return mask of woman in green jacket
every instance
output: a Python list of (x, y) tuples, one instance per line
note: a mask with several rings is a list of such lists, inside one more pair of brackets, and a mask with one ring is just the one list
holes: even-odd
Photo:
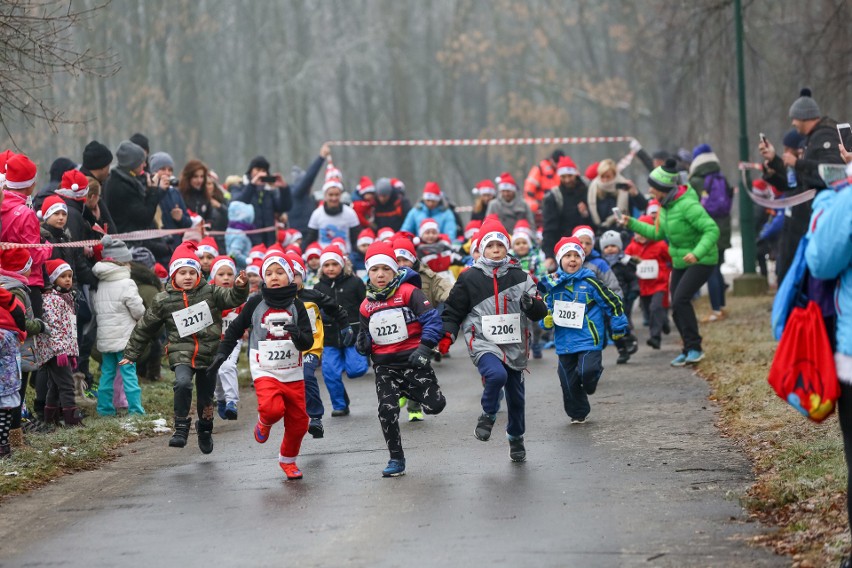
[(718, 261), (717, 242), (720, 234), (718, 226), (702, 206), (694, 189), (680, 183), (675, 161), (667, 160), (665, 164), (653, 170), (648, 179), (651, 194), (662, 204), (655, 225), (643, 223), (627, 216), (623, 217), (622, 224), (632, 231), (652, 240), (668, 239), (673, 266), (670, 283), (671, 302), (673, 313), (673, 318), (684, 344), (682, 353), (670, 363), (674, 366), (698, 363), (704, 357), (697, 319), (691, 301), (694, 296), (707, 281)]

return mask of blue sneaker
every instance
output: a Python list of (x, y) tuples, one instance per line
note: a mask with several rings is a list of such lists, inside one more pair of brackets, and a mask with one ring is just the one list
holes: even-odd
[(225, 407), (224, 416), (223, 418), (226, 420), (238, 420), (238, 411), (236, 402), (231, 401), (226, 403)]
[(382, 472), (382, 477), (396, 477), (401, 476), (405, 474), (405, 459), (403, 458), (401, 459), (390, 459), (387, 466)]
[(226, 420), (225, 410), (226, 412), (226, 401), (222, 400), (217, 402), (217, 410), (218, 414), (222, 420)]
[(682, 367), (686, 365), (687, 358), (686, 354), (680, 353), (675, 359), (671, 361), (671, 366), (678, 367)]
[(542, 357), (542, 345), (540, 342), (536, 342), (532, 344), (532, 348), (533, 358), (536, 359), (541, 359)]
[(704, 356), (704, 352), (699, 350), (689, 350), (686, 356), (685, 360), (685, 364), (695, 364), (703, 360)]

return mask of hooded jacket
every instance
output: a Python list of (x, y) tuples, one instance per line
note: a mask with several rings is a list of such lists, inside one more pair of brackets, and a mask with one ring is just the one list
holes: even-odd
[[(708, 175), (721, 173), (720, 161), (714, 152), (707, 152), (697, 156), (690, 165), (689, 172), (689, 185), (701, 196), (705, 194), (705, 180)], [(724, 215), (712, 217), (719, 227), (720, 235), (717, 244), (718, 248), (723, 251), (731, 246), (731, 217), (730, 212)], [(706, 204), (706, 209), (713, 211), (712, 205)], [(708, 196), (709, 200), (715, 196)]]
[[(361, 303), (366, 298), (366, 288), (364, 282), (355, 275), (342, 272), (337, 278), (331, 279), (322, 274), (313, 289), (327, 296), (346, 311), (349, 325), (353, 327), (353, 331), (356, 335), (359, 330), (359, 311)], [(324, 345), (339, 348), (343, 346), (340, 339), (341, 324), (336, 321), (326, 320), (324, 324)]]
[(486, 210), (486, 216), (493, 214), (497, 215), (501, 223), (511, 235), (515, 225), (520, 220), (525, 219), (532, 228), (536, 227), (534, 215), (527, 202), (516, 192), (515, 197), (510, 201), (505, 201), (499, 193), (495, 198), (490, 201)]
[(252, 247), (252, 241), (243, 231), (247, 229), (254, 228), (254, 209), (251, 205), (238, 201), (232, 201), (228, 206), (229, 225), (225, 235), (225, 243), (227, 254), (233, 258), (237, 266), (238, 270), (242, 270), (248, 265), (248, 256)]
[[(578, 225), (591, 225), (590, 214), (584, 217), (580, 213), (578, 208), (582, 202), (588, 209), (587, 196), (588, 190), (585, 183), (578, 177), (575, 186), (571, 188), (561, 184), (547, 192), (542, 203), (543, 225), (542, 244), (541, 248), (547, 258), (554, 258), (553, 250), (559, 239), (566, 235), (570, 235)], [(555, 193), (559, 192), (559, 200)]]
[[(18, 243), (35, 244), (41, 242), (40, 224), (35, 212), (27, 206), (27, 197), (17, 191), (3, 190), (4, 198), (0, 207), (0, 241)], [(53, 247), (29, 248), (32, 259), (32, 268), (27, 284), (32, 287), (43, 287), (45, 283), (44, 274), (44, 263), (51, 258)]]
[(388, 226), (396, 232), (400, 230), (411, 209), (410, 203), (407, 197), (402, 192), (397, 189), (393, 189), (391, 196), (387, 203), (383, 204), (377, 200), (374, 209), (374, 220), (377, 230)]
[(145, 308), (136, 284), (131, 278), (131, 268), (107, 261), (102, 261), (95, 264), (93, 271), (99, 280), (98, 290), (92, 294), (92, 308), (97, 320), (97, 348), (102, 353), (113, 353), (123, 351), (137, 322), (145, 313)]
[[(536, 285), (532, 277), (513, 260), (495, 269), (486, 266), (481, 257), (471, 268), (461, 273), (448, 298), (442, 316), (445, 332), (449, 332), (454, 338), (463, 332), (470, 356), (476, 365), (484, 354), (490, 353), (496, 356), (507, 366), (516, 370), (525, 370), (528, 360), (532, 322), (542, 319), (546, 314), (546, 306), (538, 297)], [(483, 329), (483, 317), (502, 314), (520, 314), (521, 343), (497, 344), (486, 338)], [(520, 299), (525, 292), (533, 297), (533, 305), (529, 313), (524, 313), (520, 306)]]
[(412, 234), (417, 235), (419, 231), (419, 227), (422, 221), (428, 218), (434, 219), (439, 224), (439, 233), (447, 235), (451, 241), (455, 240), (457, 233), (457, 227), (455, 217), (452, 210), (442, 201), (438, 206), (433, 209), (429, 209), (423, 201), (418, 203), (408, 212), (402, 225), (401, 231), (408, 232)]

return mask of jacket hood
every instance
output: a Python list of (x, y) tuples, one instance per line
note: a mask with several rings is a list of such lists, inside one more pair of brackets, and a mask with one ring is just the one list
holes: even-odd
[(578, 279), (589, 278), (594, 278), (594, 272), (585, 267), (581, 267), (578, 271), (572, 274), (565, 272), (561, 267), (554, 273), (549, 275), (540, 281), (540, 285), (547, 291), (554, 288), (568, 283)]
[(232, 222), (238, 222), (250, 224), (254, 222), (255, 213), (254, 212), (254, 207), (250, 204), (238, 201), (232, 201), (228, 206), (228, 220)]
[(399, 271), (403, 272), (403, 276), (401, 279), (400, 284), (407, 282), (419, 288), (422, 288), (422, 280), (418, 272), (410, 268), (406, 267), (402, 267)]
[(660, 204), (663, 207), (669, 207), (676, 201), (682, 197), (686, 194), (689, 188), (686, 186), (679, 186), (672, 189), (663, 199)]
[(699, 155), (691, 162), (689, 169), (689, 175), (706, 175), (713, 172), (717, 172), (721, 170), (720, 162), (717, 156), (714, 152), (707, 152)]
[(0, 213), (7, 213), (19, 205), (26, 204), (27, 198), (18, 192), (10, 191), (4, 191), (4, 198), (0, 206)]
[(429, 209), (425, 202), (421, 201), (415, 206), (422, 211), (424, 211), (430, 215), (430, 216), (435, 213), (441, 213), (447, 210), (447, 206), (445, 202), (446, 201), (442, 201), (438, 206), (433, 209)]
[(7, 289), (7, 290), (15, 288), (23, 288), (28, 289), (26, 282), (26, 278), (16, 273), (0, 268), (0, 287)]
[(150, 269), (141, 263), (135, 262), (130, 262), (130, 276), (135, 282), (152, 286), (162, 291), (162, 283), (157, 275)]
[(130, 278), (131, 272), (129, 268), (124, 266), (119, 265), (112, 262), (104, 261), (99, 261), (94, 266), (92, 270), (93, 274), (101, 281), (113, 281)]

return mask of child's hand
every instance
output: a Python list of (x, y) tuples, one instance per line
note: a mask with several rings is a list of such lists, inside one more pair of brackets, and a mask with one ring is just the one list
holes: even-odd
[(235, 281), (235, 286), (242, 288), (248, 284), (248, 280), (246, 272), (243, 269), (238, 275)]
[(544, 324), (545, 329), (552, 329), (554, 325), (553, 317), (551, 312), (549, 310), (548, 313), (543, 320)]
[(124, 366), (130, 364), (134, 363), (133, 362), (126, 358), (122, 358), (119, 362), (118, 365), (120, 366)]

